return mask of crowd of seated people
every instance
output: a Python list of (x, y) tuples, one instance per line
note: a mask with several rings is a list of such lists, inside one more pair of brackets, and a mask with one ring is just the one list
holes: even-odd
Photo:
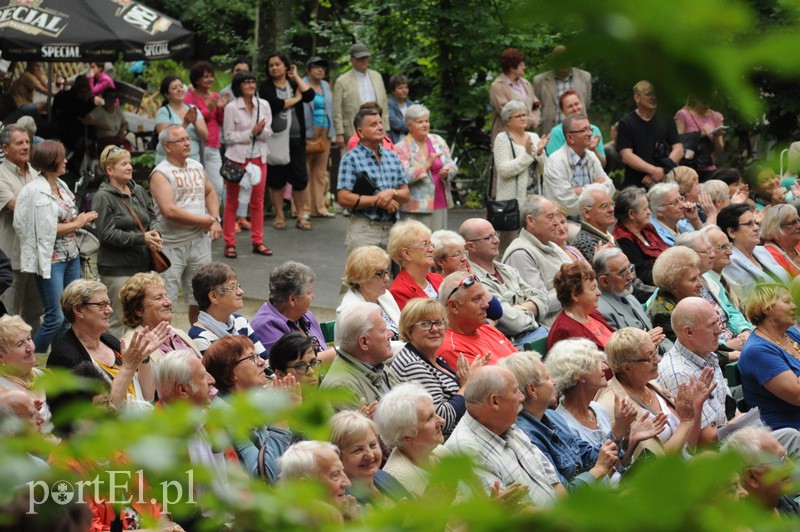
[[(187, 159), (204, 135), (203, 117), (186, 104), (180, 78), (169, 77), (164, 86), (166, 120), (158, 137), (162, 161), (154, 173), (152, 242), (131, 221), (118, 227), (146, 258), (166, 248), (173, 256), (172, 272), (159, 275), (147, 267), (99, 281), (76, 279), (55, 291), (49, 281), (63, 262), (74, 261), (72, 234), (83, 222), (71, 197), (52, 188), (52, 213), (40, 220), (14, 210), (17, 195), (24, 199), (65, 173), (64, 146), (42, 175), (28, 163), (42, 160), (43, 146), (35, 149), (19, 127), (0, 136), (12, 173), (31, 171), (29, 190), (0, 187), (0, 245), (10, 209), (12, 227), (28, 223), (49, 238), (18, 241), (11, 269), (15, 291), (33, 293), (51, 315), (59, 316), (45, 370), (36, 366), (38, 323), (31, 323), (21, 296), (9, 299), (9, 316), (0, 318), (0, 391), (0, 416), (25, 415), (31, 429), (48, 436), (52, 430), (49, 398), (35, 385), (45, 372), (58, 368), (97, 381), (108, 408), (121, 416), (147, 416), (154, 408), (178, 413), (186, 405), (211, 412), (232, 412), (241, 397), (254, 395), (294, 405), (330, 396), (325, 412), (329, 442), (295, 429), (292, 418), (251, 424), (247, 434), (226, 425), (224, 443), (200, 420), (186, 443), (191, 462), (214, 470), (209, 489), (222, 499), (238, 497), (236, 475), (260, 478), (273, 488), (294, 481), (318, 482), (326, 488), (320, 498), (334, 520), (358, 519), (359, 513), (424, 497), (437, 463), (450, 454), (469, 455), (479, 483), (458, 487), (452, 499), (483, 496), (546, 508), (590, 483), (616, 485), (639, 460), (673, 453), (691, 461), (696, 451), (724, 447), (757, 455), (737, 431), (724, 442), (727, 424), (755, 406), (768, 429), (751, 436), (772, 454), (800, 454), (800, 337), (793, 294), (800, 292), (800, 214), (771, 174), (759, 170), (751, 199), (737, 172), (678, 166), (660, 173), (642, 166), (643, 180), (614, 190), (603, 174), (588, 184), (567, 176), (579, 212), (539, 194), (521, 194), (519, 227), (503, 250), (502, 235), (484, 218), (470, 218), (456, 231), (432, 229), (416, 219), (378, 222), (383, 245), (354, 246), (344, 266), (346, 290), (336, 311), (333, 338), (327, 338), (313, 308), (314, 291), (339, 288), (316, 285), (312, 268), (291, 259), (268, 271), (269, 297), (252, 317), (243, 314), (245, 293), (229, 263), (211, 261), (205, 246), (221, 236), (218, 196), (200, 164)], [(117, 137), (102, 157), (125, 206), (132, 200), (123, 175), (131, 159), (112, 157)], [(755, 463), (747, 462), (741, 485), (756, 499), (783, 512), (800, 508), (761, 496)], [(180, 283), (195, 312), (185, 332), (173, 323), (173, 303)], [(581, 134), (591, 154), (592, 131), (567, 130), (578, 118), (566, 115), (562, 150), (572, 150)], [(371, 207), (397, 215), (403, 192), (393, 189), (392, 198), (380, 196)], [(199, 177), (187, 191), (171, 172), (175, 167)], [(253, 73), (237, 77), (236, 90), (252, 90)], [(256, 138), (269, 124), (255, 119), (249, 136)], [(89, 84), (92, 92), (110, 81), (99, 75)], [(731, 386), (723, 373), (736, 373), (742, 386)], [(116, 114), (115, 101), (106, 101), (102, 113)], [(116, 137), (126, 132), (122, 123), (107, 130)], [(253, 141), (247, 159), (261, 157)], [(367, 134), (357, 126), (357, 138), (367, 142)], [(124, 334), (108, 333), (113, 321)], [(94, 504), (95, 518), (108, 508)], [(516, 145), (532, 152), (530, 141)]]

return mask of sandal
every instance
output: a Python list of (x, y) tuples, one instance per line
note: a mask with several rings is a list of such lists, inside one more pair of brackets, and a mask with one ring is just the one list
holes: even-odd
[(238, 256), (235, 246), (227, 246), (224, 251), (224, 256), (227, 258), (237, 258)]
[(307, 220), (301, 217), (297, 220), (296, 225), (297, 228), (304, 231), (311, 231), (313, 228), (311, 223)]
[(285, 230), (286, 228), (286, 223), (285, 219), (281, 218), (281, 219), (276, 218), (273, 222), (272, 225), (274, 229), (279, 230)]
[(269, 256), (273, 255), (273, 251), (269, 248), (262, 244), (258, 244), (260, 245), (254, 245), (252, 249), (254, 254), (264, 255), (265, 256)]

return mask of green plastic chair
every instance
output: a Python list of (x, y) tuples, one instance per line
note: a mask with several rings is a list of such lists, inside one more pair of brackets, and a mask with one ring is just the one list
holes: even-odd
[(334, 340), (334, 334), (335, 320), (324, 322), (323, 321), (320, 325), (326, 343), (332, 343)]
[(547, 337), (544, 337), (531, 342), (525, 343), (523, 346), (525, 351), (535, 351), (539, 353), (544, 360), (547, 353)]

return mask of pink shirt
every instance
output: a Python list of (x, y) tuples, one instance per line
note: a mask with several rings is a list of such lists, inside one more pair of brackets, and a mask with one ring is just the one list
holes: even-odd
[[(193, 90), (186, 94), (184, 102), (188, 105), (195, 105), (201, 113), (206, 123), (208, 131), (208, 135), (205, 141), (206, 146), (216, 148), (220, 148), (220, 127), (224, 120), (224, 109), (217, 108), (216, 106), (211, 110), (208, 109), (205, 99), (197, 95)], [(210, 92), (210, 99), (219, 98), (219, 94), (215, 92)]]
[(226, 147), (225, 157), (235, 162), (242, 164), (247, 160), (252, 142), (250, 134), (259, 116), (259, 120), (266, 118), (266, 124), (264, 128), (255, 140), (255, 146), (261, 155), (262, 162), (266, 163), (268, 150), (267, 145), (267, 138), (272, 135), (271, 123), (272, 116), (269, 104), (264, 99), (258, 98), (258, 110), (254, 107), (252, 115), (247, 111), (243, 98), (239, 97), (227, 104), (224, 114), (224, 131)]

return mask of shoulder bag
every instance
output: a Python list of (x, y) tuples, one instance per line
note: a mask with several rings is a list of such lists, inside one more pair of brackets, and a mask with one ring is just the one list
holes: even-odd
[[(487, 211), (486, 218), (492, 225), (496, 231), (514, 231), (520, 229), (520, 219), (518, 199), (498, 200), (492, 199), (495, 176), (494, 157), (493, 157), (486, 197), (486, 207)], [(507, 135), (512, 151), (512, 157), (515, 157), (513, 145), (510, 135)]]
[[(158, 273), (162, 273), (171, 267), (171, 260), (161, 251), (156, 251), (150, 250), (150, 269)], [(146, 230), (132, 207), (125, 202), (119, 197), (117, 197), (118, 201), (127, 208), (133, 217), (142, 233), (145, 234)]]
[[(222, 178), (226, 181), (237, 184), (242, 180), (245, 174), (246, 165), (235, 162), (224, 156), (224, 161), (219, 171)], [(260, 119), (260, 104), (256, 98), (257, 111), (256, 124)], [(253, 149), (255, 142), (255, 137), (251, 137), (251, 150)]]
[[(292, 120), (292, 109), (281, 111), (280, 115), (285, 115), (286, 125), (283, 129), (276, 133), (273, 127), (273, 133), (267, 140), (268, 149), (267, 160), (268, 165), (275, 166), (287, 165), (290, 161), (290, 152), (289, 148), (291, 124)], [(273, 125), (275, 120), (273, 118)]]
[(690, 117), (695, 124), (698, 130), (693, 132), (680, 134), (679, 137), (684, 149), (684, 157), (681, 161), (681, 166), (688, 166), (694, 169), (710, 167), (714, 165), (713, 155), (714, 151), (714, 147), (713, 142), (708, 135), (703, 134), (699, 125), (693, 115), (687, 110)]

